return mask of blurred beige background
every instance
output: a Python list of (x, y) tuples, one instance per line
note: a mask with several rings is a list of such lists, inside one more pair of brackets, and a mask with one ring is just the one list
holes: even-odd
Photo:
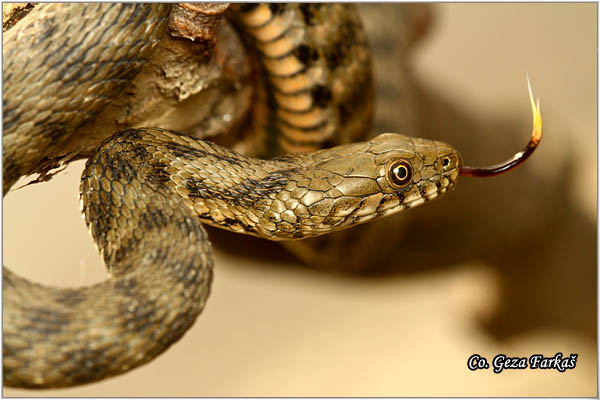
[[(452, 223), (439, 232), (426, 225), (424, 237), (479, 238), (455, 247), (414, 250), (425, 264), (433, 253), (444, 261), (432, 267), (413, 267), (380, 274), (334, 274), (302, 266), (289, 257), (257, 259), (217, 248), (215, 279), (207, 308), (184, 338), (150, 364), (119, 377), (73, 389), (36, 392), (4, 388), (4, 396), (512, 396), (597, 396), (596, 286), (597, 4), (435, 4), (432, 29), (414, 51), (411, 65), (420, 87), (451, 106), (453, 118), (476, 121), (467, 126), (484, 128), (466, 131), (438, 117), (440, 109), (423, 108), (423, 116), (447, 125), (441, 138), (455, 144), (472, 163), (495, 163), (524, 145), (531, 123), (524, 72), (529, 72), (535, 95), (540, 97), (545, 129), (541, 147), (523, 169), (489, 181), (464, 180), (440, 202), (415, 210), (410, 219), (458, 212), (464, 224), (455, 229)], [(79, 161), (47, 183), (9, 192), (4, 201), (3, 263), (23, 276), (45, 283), (63, 286), (88, 284), (105, 278), (104, 269), (79, 214), (78, 181), (84, 163)], [(468, 356), (477, 353), (491, 360), (497, 354), (526, 357), (538, 353), (551, 357), (558, 352), (579, 354), (576, 368), (562, 373), (552, 370), (468, 371)], [(401, 246), (393, 256), (401, 263), (411, 250)], [(507, 143), (502, 127), (509, 127), (518, 144)], [(423, 131), (436, 133), (435, 122), (422, 122)], [(493, 135), (485, 135), (482, 130), (494, 122)], [(467, 143), (476, 142), (482, 151), (469, 150)], [(494, 250), (479, 251), (492, 242)], [(456, 134), (456, 142), (444, 136)], [(492, 156), (476, 159), (487, 151)]]

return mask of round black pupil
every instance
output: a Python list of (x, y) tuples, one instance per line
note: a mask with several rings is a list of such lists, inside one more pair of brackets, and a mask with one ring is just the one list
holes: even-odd
[(448, 158), (444, 158), (443, 161), (443, 166), (445, 167), (449, 166), (450, 162), (450, 159)]
[(408, 175), (406, 166), (401, 165), (396, 167), (394, 172), (395, 172), (396, 177), (400, 180), (402, 180), (406, 179), (407, 175)]

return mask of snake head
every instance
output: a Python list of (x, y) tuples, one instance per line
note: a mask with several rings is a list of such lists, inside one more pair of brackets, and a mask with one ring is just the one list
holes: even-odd
[(309, 231), (303, 233), (301, 237), (305, 237), (351, 226), (422, 204), (435, 198), (453, 187), (460, 173), (462, 161), (459, 153), (450, 146), (442, 142), (414, 138), (392, 133), (380, 134), (367, 142), (344, 145), (320, 151), (312, 154), (304, 178), (298, 181), (297, 186), (308, 190), (299, 200), (301, 204), (300, 209), (306, 210), (307, 215), (315, 217)]

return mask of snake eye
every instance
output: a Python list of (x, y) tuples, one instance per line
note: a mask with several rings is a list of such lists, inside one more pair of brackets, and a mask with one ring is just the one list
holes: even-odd
[(445, 168), (449, 167), (451, 162), (450, 157), (447, 156), (443, 158), (442, 162), (442, 166)]
[(406, 186), (411, 182), (412, 178), (412, 167), (408, 161), (401, 160), (391, 162), (388, 168), (387, 173), (387, 177), (388, 181), (392, 187), (397, 188), (402, 188)]

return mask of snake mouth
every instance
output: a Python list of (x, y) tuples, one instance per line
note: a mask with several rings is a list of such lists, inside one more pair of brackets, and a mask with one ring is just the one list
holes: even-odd
[[(446, 176), (442, 176), (437, 179), (432, 179), (421, 182), (412, 190), (407, 191), (404, 195), (394, 195), (397, 201), (382, 199), (378, 208), (378, 212), (379, 216), (385, 216), (407, 209), (417, 207), (425, 203), (436, 199), (450, 189), (454, 187), (456, 180)], [(458, 172), (453, 173), (458, 177)]]
[(409, 199), (405, 199), (405, 203), (407, 208), (413, 208), (435, 199), (445, 192), (454, 185), (454, 182), (447, 177), (443, 177), (436, 181), (427, 181), (426, 183), (419, 186), (419, 195), (415, 195), (414, 198)]

